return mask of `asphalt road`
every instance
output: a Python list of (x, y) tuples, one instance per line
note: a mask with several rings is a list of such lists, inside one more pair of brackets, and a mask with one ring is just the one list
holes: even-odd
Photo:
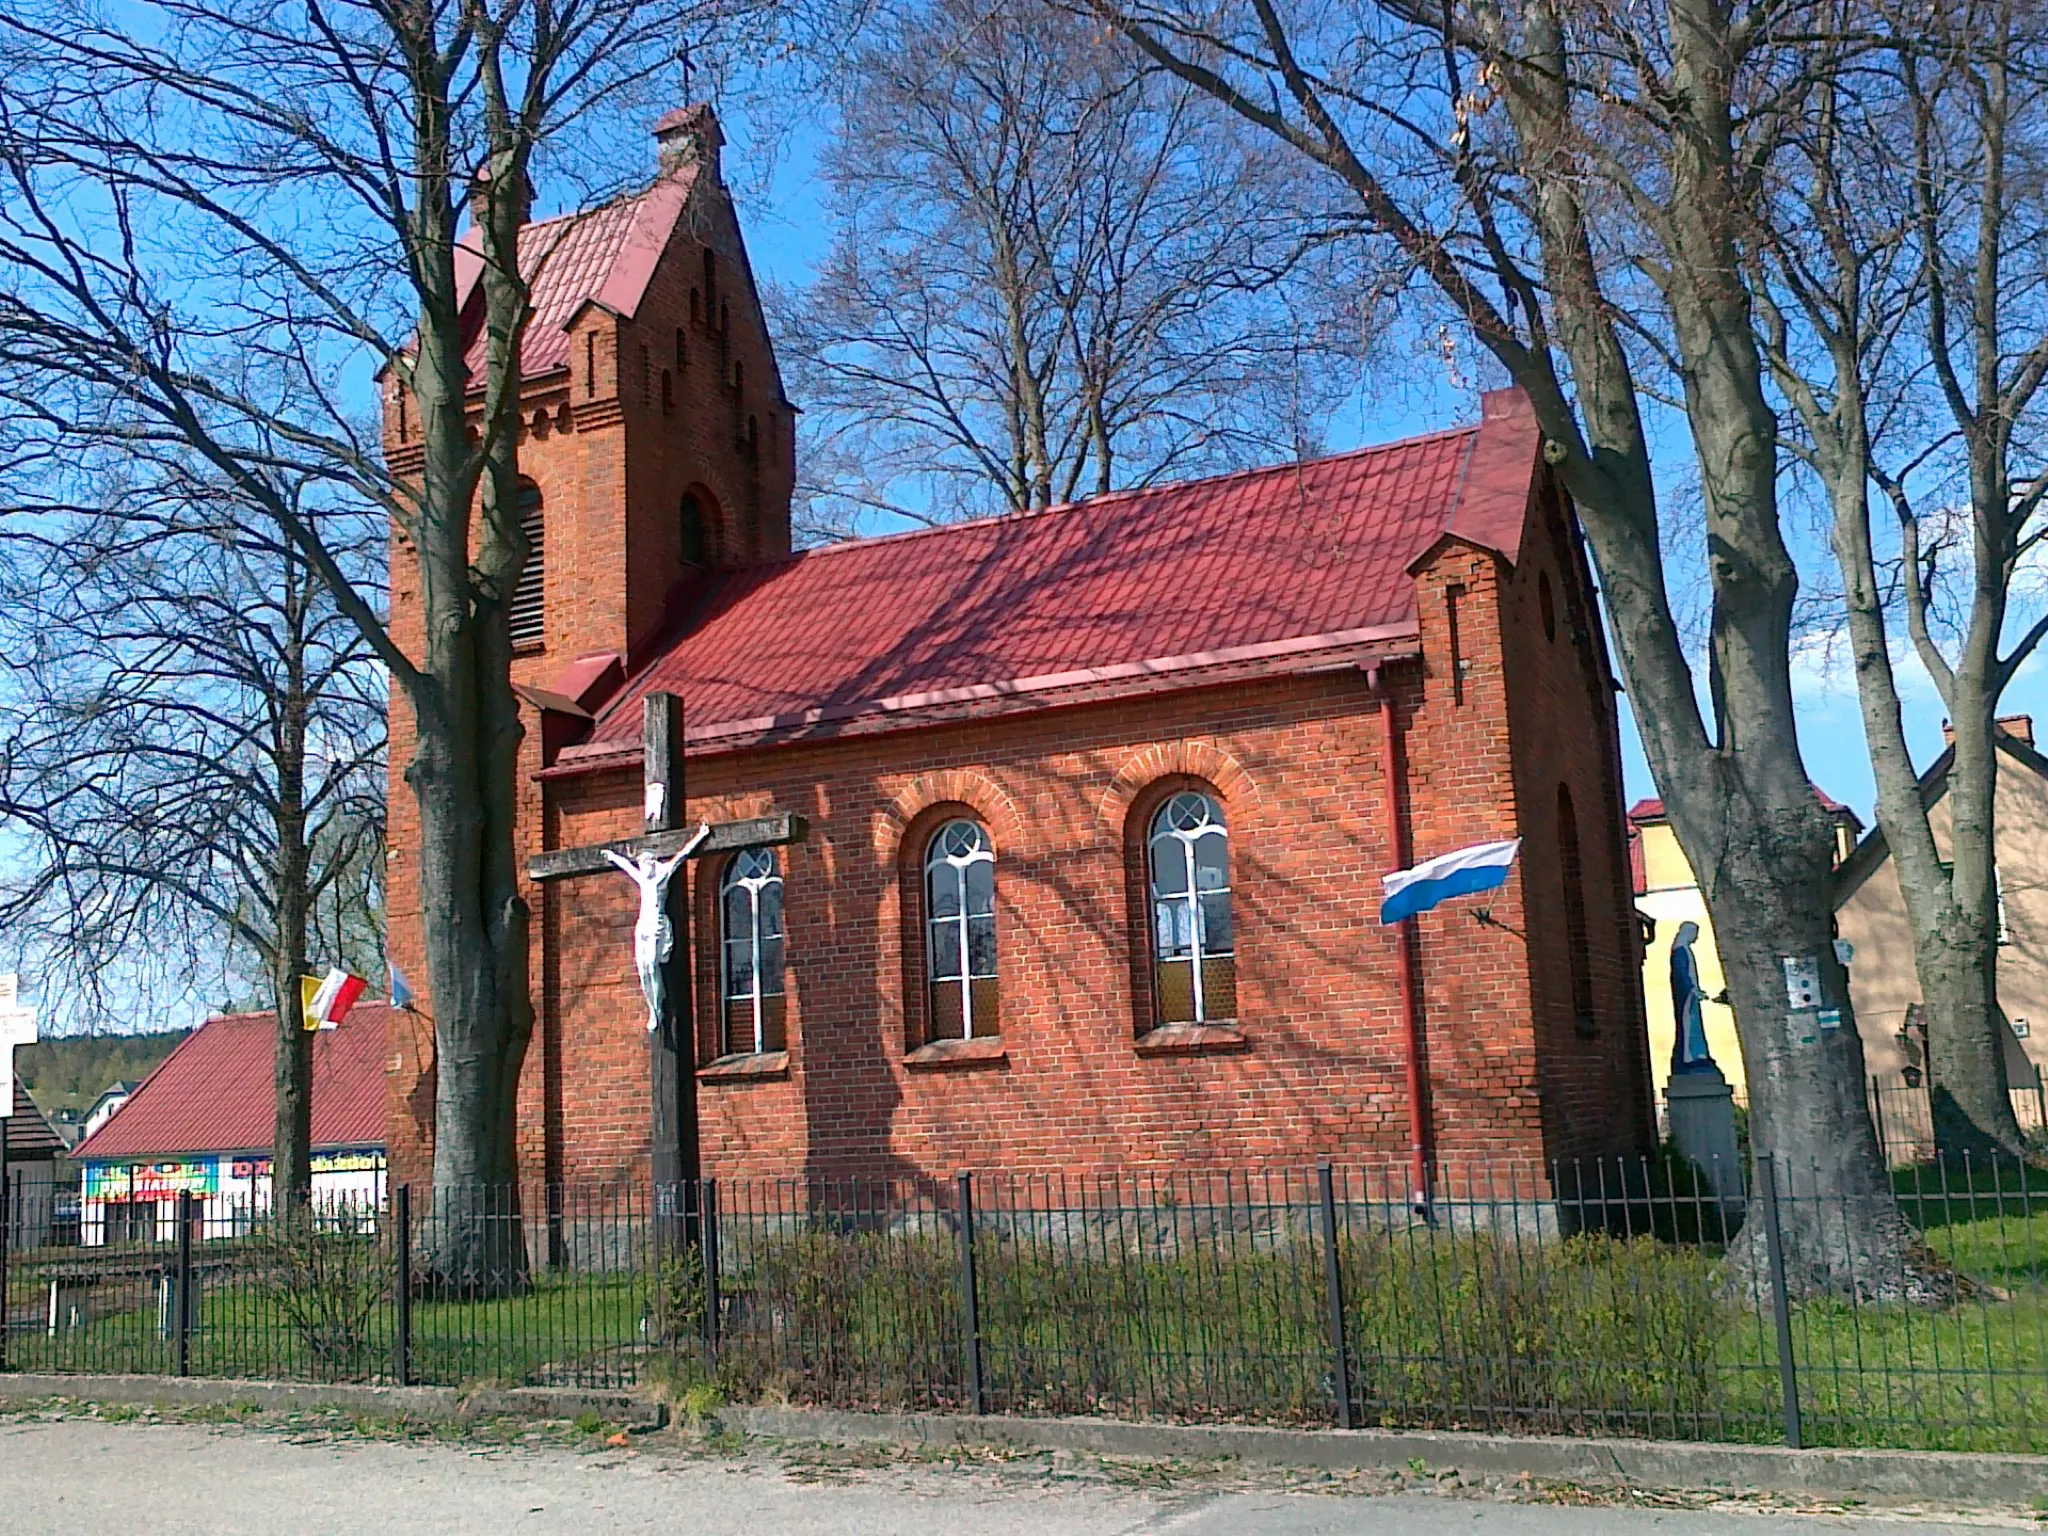
[[(408, 1536), (557, 1532), (594, 1536), (657, 1531), (702, 1536), (1193, 1536), (1722, 1536), (1815, 1536), (1844, 1529), (1870, 1536), (1930, 1533), (1928, 1520), (1536, 1505), (1442, 1496), (1336, 1494), (1190, 1486), (1141, 1489), (1062, 1474), (911, 1466), (819, 1471), (753, 1456), (726, 1459), (543, 1446), (485, 1447), (464, 1443), (393, 1442), (175, 1424), (0, 1420), (0, 1533), (100, 1531), (152, 1536), (211, 1536), (215, 1533), (403, 1533)], [(1942, 1523), (1943, 1533), (1994, 1526)]]

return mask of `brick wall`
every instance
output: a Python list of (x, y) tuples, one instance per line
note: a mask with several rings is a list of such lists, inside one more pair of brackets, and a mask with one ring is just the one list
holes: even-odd
[[(789, 808), (811, 817), (811, 841), (785, 851), (790, 1055), (780, 1076), (708, 1078), (699, 1085), (706, 1171), (722, 1174), (942, 1174), (970, 1165), (1040, 1169), (1404, 1158), (1409, 1130), (1392, 940), (1375, 922), (1379, 875), (1392, 864), (1381, 774), (1381, 716), (1363, 673), (1351, 670), (930, 729), (695, 758), (688, 769), (689, 818), (724, 819)], [(1552, 861), (1533, 861), (1492, 900), (1493, 925), (1476, 924), (1466, 902), (1420, 919), (1418, 944), (1436, 1150), (1447, 1161), (1511, 1161), (1534, 1171), (1553, 1157), (1646, 1148), (1644, 1126), (1613, 1112), (1617, 1084), (1641, 1069), (1639, 1026), (1609, 982), (1633, 974), (1614, 916), (1627, 900), (1626, 872), (1590, 850), (1586, 864), (1602, 1003), (1618, 1011), (1594, 1041), (1582, 1040), (1529, 956), (1523, 880), (1552, 878)], [(549, 1056), (567, 1067), (547, 1084), (548, 1114), (570, 1179), (625, 1177), (645, 1170), (645, 1030), (629, 959), (633, 898), (627, 882), (591, 879), (549, 889), (541, 921), (551, 957), (541, 1008)], [(1416, 857), (1523, 830), (1535, 820), (1507, 745), (1503, 624), (1491, 616), (1499, 562), (1455, 547), (1424, 578), (1465, 583), (1464, 702), (1454, 699), (1430, 620), (1423, 627), (1432, 662), (1395, 666), (1410, 840)], [(1157, 790), (1196, 783), (1215, 791), (1230, 823), (1243, 1043), (1204, 1054), (1145, 1055), (1147, 964), (1138, 845)], [(905, 845), (952, 806), (979, 816), (998, 849), (1003, 1058), (933, 1066), (915, 1064), (919, 936), (913, 914), (921, 847)], [(638, 824), (637, 771), (565, 779), (552, 788), (551, 838), (570, 845), (626, 834)], [(699, 1059), (716, 1053), (715, 863), (696, 868)], [(1584, 772), (1582, 834), (1619, 816), (1618, 793), (1562, 738), (1530, 750), (1538, 780), (1562, 757)], [(1527, 730), (1601, 739), (1598, 695)]]
[[(1529, 930), (1547, 1142), (1558, 1161), (1633, 1153), (1655, 1144), (1654, 1113), (1641, 978), (1641, 946), (1627, 854), (1616, 702), (1592, 583), (1578, 537), (1558, 497), (1545, 488), (1528, 519), (1521, 557), (1501, 591), (1500, 616), (1516, 794), (1524, 837), (1524, 878), (1536, 894)], [(1560, 822), (1559, 787), (1569, 789), (1576, 828), (1592, 1001), (1592, 1033), (1582, 1028), (1574, 1001)]]

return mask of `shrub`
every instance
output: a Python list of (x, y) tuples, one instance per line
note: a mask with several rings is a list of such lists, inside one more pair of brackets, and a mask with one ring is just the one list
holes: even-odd
[(366, 1377), (374, 1368), (371, 1347), (372, 1326), (389, 1299), (395, 1271), (393, 1255), (376, 1235), (324, 1226), (308, 1212), (278, 1219), (255, 1245), (262, 1286), (278, 1313), (324, 1377)]

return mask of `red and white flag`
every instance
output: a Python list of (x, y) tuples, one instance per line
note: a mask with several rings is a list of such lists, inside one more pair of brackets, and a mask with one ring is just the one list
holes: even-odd
[(303, 975), (301, 979), (304, 1030), (312, 1031), (336, 1028), (365, 989), (367, 982), (338, 968), (330, 968), (322, 979)]

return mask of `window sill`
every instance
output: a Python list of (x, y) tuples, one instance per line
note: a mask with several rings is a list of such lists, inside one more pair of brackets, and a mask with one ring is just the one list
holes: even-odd
[(544, 640), (529, 640), (512, 644), (512, 654), (516, 657), (523, 657), (543, 654), (546, 650), (546, 644)]
[(788, 1077), (790, 1055), (786, 1049), (772, 1052), (729, 1055), (715, 1060), (698, 1070), (697, 1076), (700, 1081), (714, 1081), (734, 1079), (779, 1079)]
[(1215, 1023), (1211, 1024), (1175, 1024), (1159, 1026), (1138, 1037), (1135, 1043), (1136, 1053), (1143, 1056), (1210, 1054), (1248, 1050), (1249, 1042), (1243, 1031), (1234, 1025)]
[(971, 1066), (1005, 1062), (1007, 1056), (1001, 1036), (986, 1036), (966, 1039), (945, 1039), (931, 1042), (909, 1053), (905, 1059), (908, 1066), (915, 1068), (939, 1068)]

